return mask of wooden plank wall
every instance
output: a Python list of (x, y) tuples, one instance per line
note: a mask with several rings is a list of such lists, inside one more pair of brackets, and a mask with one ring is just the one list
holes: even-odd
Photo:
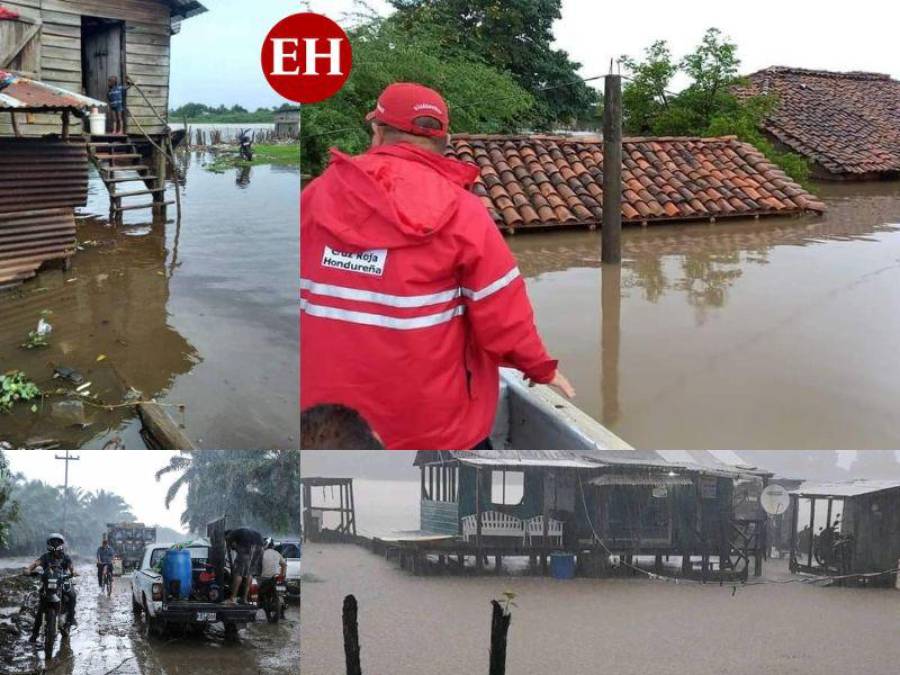
[[(154, 108), (165, 118), (168, 108), (170, 53), (170, 16), (168, 6), (159, 0), (2, 0), (4, 6), (30, 17), (43, 20), (41, 37), (41, 80), (83, 94), (81, 66), (81, 16), (91, 16), (125, 21), (126, 73), (143, 91)], [(127, 95), (127, 105), (148, 132), (163, 133), (164, 127), (140, 94), (132, 88)], [(29, 115), (26, 122), (24, 114), (19, 116), (20, 129), (24, 135), (41, 135), (61, 132), (60, 115)], [(0, 114), (0, 136), (13, 135), (8, 114)]]

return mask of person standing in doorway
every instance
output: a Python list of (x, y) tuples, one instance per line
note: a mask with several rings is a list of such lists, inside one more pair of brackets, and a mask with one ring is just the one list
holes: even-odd
[(389, 449), (487, 449), (498, 402), (500, 365), (514, 366), (533, 382), (551, 384), (570, 398), (575, 392), (545, 348), (535, 326), (532, 307), (514, 257), (483, 203), (469, 189), (479, 176), (478, 167), (443, 156), (448, 143), (449, 111), (440, 93), (416, 83), (394, 83), (385, 89), (367, 119), (371, 125), (371, 150), (353, 158), (333, 149), (330, 167), (303, 191), (301, 199), (301, 411), (322, 404), (338, 404), (356, 410)]
[(111, 135), (124, 135), (125, 125), (124, 119), (126, 86), (119, 85), (117, 76), (113, 75), (108, 78), (108, 103), (112, 126)]

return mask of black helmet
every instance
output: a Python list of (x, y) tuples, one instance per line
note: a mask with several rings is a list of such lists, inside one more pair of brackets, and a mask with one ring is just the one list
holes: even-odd
[(47, 540), (47, 550), (51, 553), (63, 553), (65, 546), (65, 540), (62, 534), (56, 533), (51, 533)]

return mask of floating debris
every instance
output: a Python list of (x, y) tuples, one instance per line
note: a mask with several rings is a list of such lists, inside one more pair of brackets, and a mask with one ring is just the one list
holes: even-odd
[(84, 381), (84, 376), (79, 372), (71, 368), (59, 366), (54, 369), (54, 378), (63, 379), (68, 381), (76, 385), (81, 385)]

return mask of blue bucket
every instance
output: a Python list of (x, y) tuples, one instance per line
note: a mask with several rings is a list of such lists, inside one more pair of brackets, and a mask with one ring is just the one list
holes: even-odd
[(572, 579), (575, 575), (575, 554), (556, 552), (550, 554), (551, 562), (551, 573), (553, 578), (560, 579)]

